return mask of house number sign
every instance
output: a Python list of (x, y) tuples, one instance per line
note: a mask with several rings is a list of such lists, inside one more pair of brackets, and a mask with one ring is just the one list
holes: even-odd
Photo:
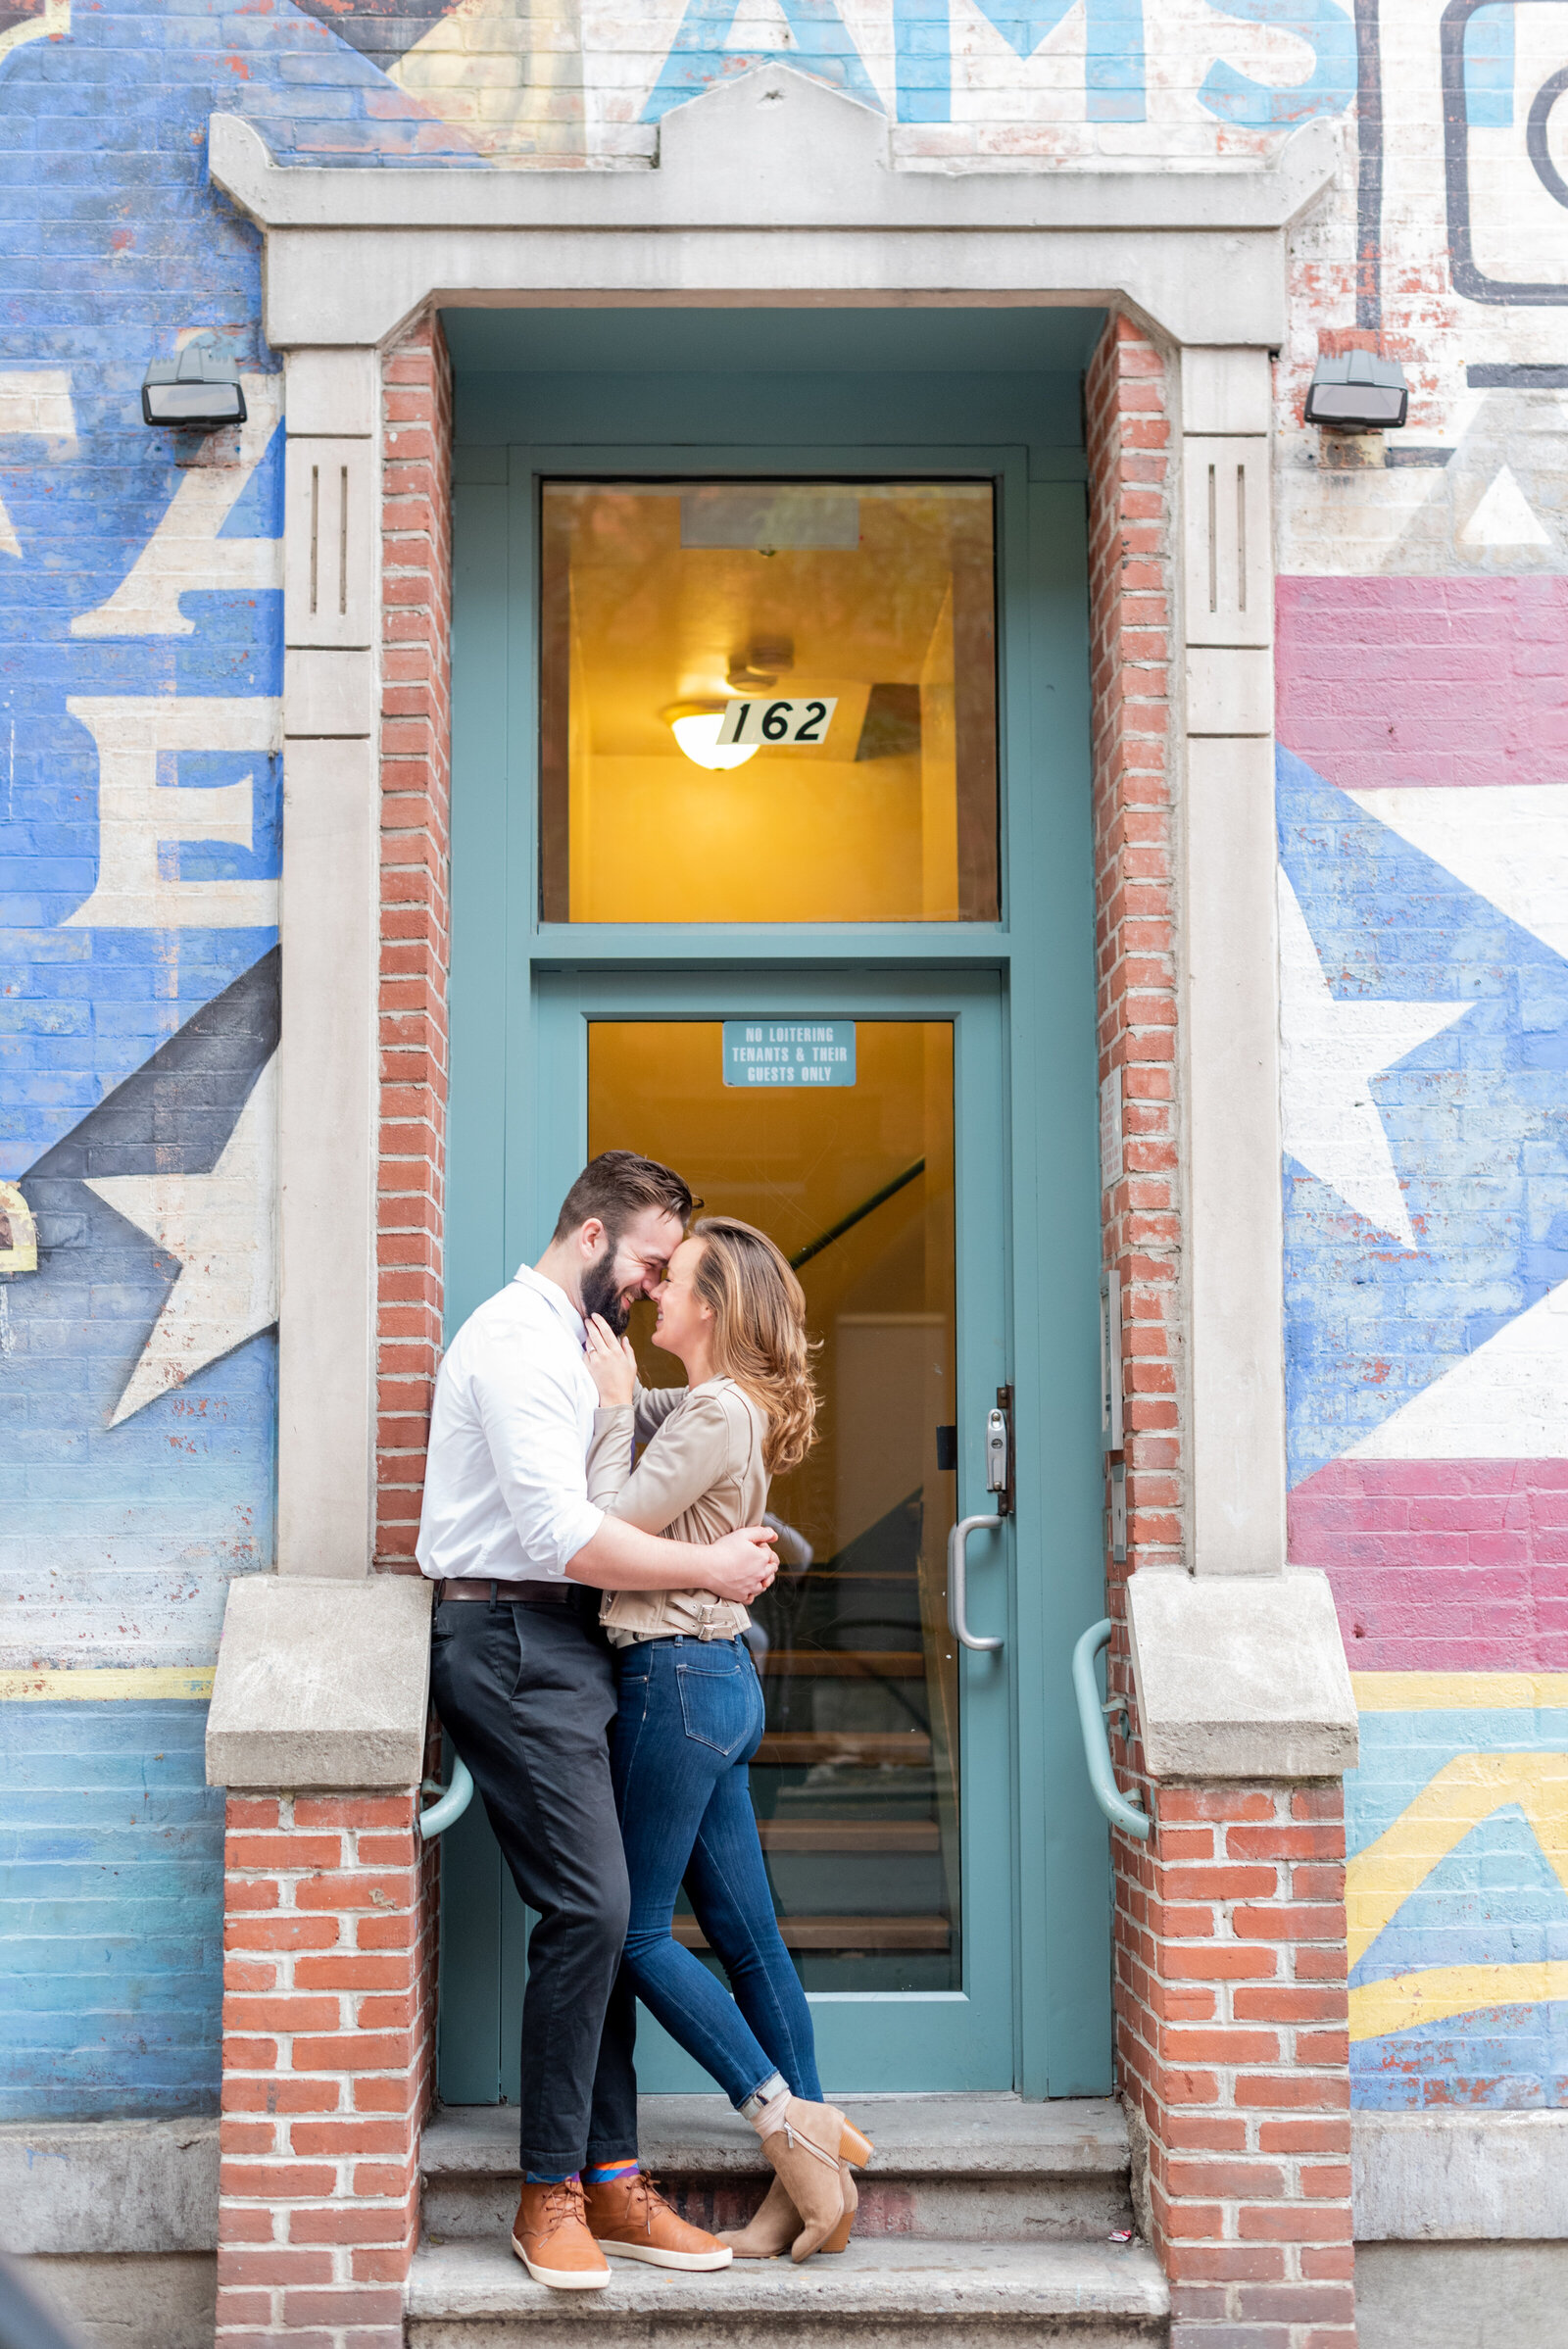
[(718, 746), (807, 746), (824, 743), (837, 704), (836, 697), (805, 699), (734, 699), (727, 703), (717, 740)]

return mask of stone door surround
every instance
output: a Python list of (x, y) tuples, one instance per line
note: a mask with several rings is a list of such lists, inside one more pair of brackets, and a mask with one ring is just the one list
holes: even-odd
[(1286, 231), (1332, 181), (1336, 149), (1322, 124), (1296, 133), (1272, 168), (920, 170), (895, 167), (886, 120), (788, 69), (768, 65), (670, 113), (653, 171), (279, 168), (247, 122), (212, 117), (211, 176), (265, 236), (266, 332), (286, 363), (284, 1006), (280, 1125), (281, 1241), (279, 1572), (355, 1577), (369, 1568), (374, 1526), (378, 616), (380, 358), (437, 306), (819, 303), (1106, 305), (1163, 347), (1181, 446), (1167, 509), (1175, 517), (1172, 674), (1182, 855), (1177, 878), (1188, 1566), (1198, 1574), (1277, 1575), (1284, 1565), (1284, 1424), (1273, 829), (1269, 356), (1286, 335)]

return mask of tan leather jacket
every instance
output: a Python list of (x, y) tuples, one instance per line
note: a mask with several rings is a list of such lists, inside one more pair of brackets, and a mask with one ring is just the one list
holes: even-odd
[[(769, 1486), (763, 1463), (764, 1415), (744, 1392), (729, 1378), (716, 1378), (690, 1389), (645, 1390), (638, 1385), (633, 1404), (596, 1410), (587, 1459), (588, 1497), (596, 1506), (646, 1531), (704, 1546), (742, 1527), (760, 1523)], [(599, 1617), (615, 1646), (648, 1639), (681, 1636), (707, 1640), (735, 1638), (751, 1621), (745, 1608), (702, 1590), (606, 1592)], [(633, 1436), (648, 1445), (634, 1471), (632, 1465)]]

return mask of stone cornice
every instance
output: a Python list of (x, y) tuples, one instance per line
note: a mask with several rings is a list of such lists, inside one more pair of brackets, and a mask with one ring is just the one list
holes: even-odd
[(220, 113), (211, 119), (212, 180), (268, 237), (268, 333), (281, 346), (383, 342), (427, 302), (522, 304), (539, 294), (609, 300), (778, 298), (792, 293), (849, 303), (897, 294), (928, 299), (1128, 300), (1182, 342), (1277, 344), (1284, 332), (1284, 231), (1333, 181), (1338, 152), (1329, 126), (1311, 123), (1285, 144), (1274, 164), (1149, 169), (925, 169), (895, 163), (887, 119), (786, 68), (767, 66), (673, 110), (664, 120), (654, 168), (502, 170), (448, 166), (375, 168), (277, 166), (249, 122)]

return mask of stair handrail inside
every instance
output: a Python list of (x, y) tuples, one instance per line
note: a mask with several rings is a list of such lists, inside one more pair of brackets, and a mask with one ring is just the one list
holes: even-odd
[(791, 1268), (798, 1272), (805, 1264), (848, 1233), (866, 1217), (925, 1172), (927, 1160), (922, 1156), (789, 1258)]

